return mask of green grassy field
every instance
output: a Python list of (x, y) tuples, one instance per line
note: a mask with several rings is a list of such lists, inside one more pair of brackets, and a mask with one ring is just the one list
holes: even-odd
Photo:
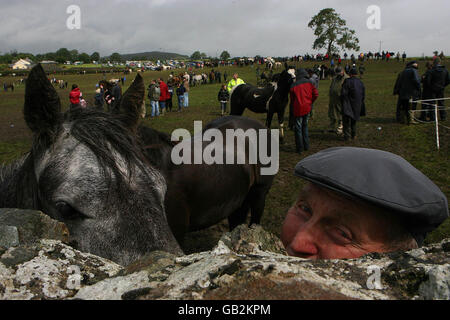
[[(279, 235), (283, 219), (288, 209), (296, 199), (298, 192), (305, 182), (293, 176), (294, 165), (302, 158), (329, 147), (342, 146), (353, 146), (380, 149), (400, 155), (420, 170), (439, 186), (450, 200), (450, 130), (440, 127), (440, 137), (441, 149), (437, 151), (434, 124), (425, 124), (406, 126), (394, 122), (397, 97), (392, 94), (397, 73), (403, 69), (404, 65), (395, 61), (388, 62), (365, 62), (366, 70), (363, 80), (366, 87), (366, 100), (367, 116), (357, 123), (357, 141), (345, 142), (334, 134), (325, 132), (328, 128), (328, 92), (330, 80), (321, 80), (319, 88), (319, 100), (315, 103), (314, 118), (309, 124), (311, 149), (300, 156), (294, 153), (295, 147), (294, 137), (291, 131), (286, 131), (286, 143), (280, 147), (280, 168), (266, 202), (266, 207), (262, 222), (264, 228)], [(31, 133), (24, 122), (22, 112), (24, 97), (24, 85), (16, 87), (14, 92), (0, 92), (0, 162), (9, 162), (28, 151), (31, 144)], [(201, 120), (205, 123), (221, 116), (217, 99), (220, 84), (209, 84), (192, 88), (190, 94), (190, 107), (185, 113), (169, 113), (156, 119), (146, 119), (143, 124), (168, 133), (177, 128), (185, 128), (193, 132), (193, 120)], [(74, 83), (78, 84), (85, 98), (92, 104), (96, 83), (103, 78), (101, 73), (90, 75), (79, 75), (55, 76), (69, 82), (69, 88)], [(256, 84), (255, 67), (239, 67), (218, 68), (223, 73), (226, 69), (229, 76), (236, 71), (245, 82)], [(447, 220), (443, 225), (428, 236), (426, 242), (435, 242), (450, 236), (450, 220)], [(144, 79), (147, 87), (150, 80), (162, 75), (165, 80), (170, 72), (143, 72)], [(60, 95), (64, 110), (68, 108), (69, 102), (68, 97), (70, 89), (55, 89)], [(264, 121), (265, 116), (246, 111), (244, 115)], [(135, 75), (126, 75), (125, 91)], [(124, 75), (107, 73), (107, 79), (118, 78)], [(222, 231), (226, 229), (225, 223), (213, 230)], [(420, 62), (419, 74), (424, 72), (424, 62)], [(303, 63), (302, 67), (311, 67), (313, 63)], [(0, 77), (0, 83), (11, 79)], [(446, 96), (450, 96), (450, 88), (447, 88)], [(445, 126), (450, 127), (450, 121), (446, 120)], [(174, 98), (174, 110), (178, 107)], [(274, 128), (278, 123), (274, 118)]]

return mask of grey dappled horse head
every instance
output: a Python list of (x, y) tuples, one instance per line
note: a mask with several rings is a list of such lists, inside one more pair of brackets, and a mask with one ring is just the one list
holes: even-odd
[(121, 114), (113, 115), (91, 110), (76, 109), (63, 115), (60, 111), (61, 107), (58, 95), (47, 79), (42, 67), (38, 65), (31, 72), (28, 79), (25, 94), (24, 117), (34, 136), (32, 149), (21, 169), (33, 171), (27, 175), (27, 181), (36, 184), (29, 194), (34, 200), (31, 209), (39, 209), (53, 218), (63, 222), (68, 226), (74, 246), (79, 250), (90, 252), (123, 264), (127, 264), (153, 250), (163, 250), (178, 254), (182, 253), (167, 223), (164, 206), (166, 183), (162, 175), (148, 163), (142, 153), (142, 149), (136, 134), (140, 111), (145, 91), (142, 77), (138, 75), (119, 103)]

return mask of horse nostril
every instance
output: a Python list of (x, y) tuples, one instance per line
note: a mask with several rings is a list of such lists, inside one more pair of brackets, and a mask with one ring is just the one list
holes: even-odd
[(65, 202), (57, 202), (56, 204), (56, 208), (61, 216), (65, 219), (74, 219), (82, 217), (82, 215), (76, 210), (71, 206)]

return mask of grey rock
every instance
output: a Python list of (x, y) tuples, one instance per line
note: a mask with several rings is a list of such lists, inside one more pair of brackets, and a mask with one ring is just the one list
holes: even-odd
[(120, 300), (125, 293), (135, 289), (148, 288), (150, 284), (147, 271), (138, 271), (140, 272), (133, 273), (126, 276), (121, 276), (109, 279), (106, 279), (94, 285), (81, 288), (74, 297), (74, 299), (91, 300)]
[(20, 242), (19, 241), (19, 235), (17, 227), (13, 226), (10, 226), (0, 225), (0, 247), (9, 248), (11, 247), (18, 246)]
[(266, 231), (259, 225), (255, 225), (248, 227), (245, 225), (240, 225), (231, 232), (224, 234), (220, 240), (228, 247), (237, 253), (249, 254), (250, 253), (255, 252), (255, 250), (272, 252), (282, 254), (287, 254), (282, 243), (276, 236)]
[(385, 254), (369, 254), (358, 259), (342, 260), (324, 260), (314, 261), (287, 256), (279, 239), (259, 227), (238, 226), (233, 232), (224, 234), (212, 250), (178, 257), (166, 252), (155, 251), (124, 268), (108, 260), (78, 251), (57, 240), (42, 240), (0, 250), (0, 299), (87, 299), (91, 300), (150, 299), (216, 299), (237, 300), (294, 299), (450, 299), (450, 254), (447, 240), (415, 250)]
[(41, 239), (50, 239), (59, 240), (67, 244), (69, 240), (69, 232), (66, 226), (62, 223), (54, 220), (40, 211), (17, 209), (0, 209), (0, 226), (13, 226), (17, 228), (19, 236), (19, 240), (21, 244), (30, 244)]
[(69, 298), (75, 295), (81, 287), (91, 285), (101, 280), (115, 276), (121, 271), (122, 267), (108, 260), (89, 254), (78, 251), (56, 240), (48, 240), (44, 239), (31, 245), (22, 246), (9, 249), (0, 256), (0, 300), (11, 299), (62, 299)]
[(427, 272), (428, 280), (422, 283), (419, 288), (419, 297), (424, 299), (431, 300), (450, 300), (450, 263), (445, 265), (440, 265), (431, 267)]

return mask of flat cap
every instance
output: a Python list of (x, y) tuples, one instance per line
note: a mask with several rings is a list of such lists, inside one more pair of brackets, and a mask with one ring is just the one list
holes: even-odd
[(404, 226), (421, 246), (427, 233), (439, 226), (449, 215), (447, 198), (439, 188), (428, 178), (403, 158), (394, 154), (380, 150), (349, 147), (337, 147), (323, 150), (300, 161), (295, 168), (295, 175), (316, 184), (351, 198), (357, 198), (383, 208), (400, 218)]

